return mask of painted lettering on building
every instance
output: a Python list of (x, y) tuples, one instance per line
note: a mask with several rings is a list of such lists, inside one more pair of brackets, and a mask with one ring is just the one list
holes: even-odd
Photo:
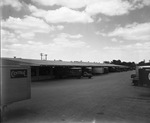
[(13, 78), (23, 78), (27, 77), (27, 69), (13, 69), (11, 70), (10, 71), (10, 77)]

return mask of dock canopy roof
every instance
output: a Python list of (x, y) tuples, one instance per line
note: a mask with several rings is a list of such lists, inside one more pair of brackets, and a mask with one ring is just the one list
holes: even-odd
[(80, 62), (76, 61), (72, 62), (57, 60), (51, 61), (53, 60), (44, 60), (30, 59), (14, 58), (1, 58), (1, 65), (21, 65), (36, 66), (66, 66), (70, 67), (68, 66), (73, 67), (120, 67), (122, 68), (127, 66), (118, 65), (110, 64), (101, 63), (91, 62)]

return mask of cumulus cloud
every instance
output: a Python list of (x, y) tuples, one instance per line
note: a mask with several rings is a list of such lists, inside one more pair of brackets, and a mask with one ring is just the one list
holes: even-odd
[(102, 19), (100, 17), (97, 21), (97, 23), (101, 22)]
[(123, 43), (124, 41), (116, 39), (117, 38), (112, 38), (111, 41), (115, 43)]
[(18, 11), (21, 10), (22, 6), (22, 4), (18, 1), (20, 0), (2, 0), (1, 5), (2, 6), (8, 6), (8, 5), (13, 7), (14, 8)]
[(116, 58), (119, 59), (126, 59), (130, 60), (128, 59), (132, 60), (131, 59), (135, 61), (140, 61), (144, 59), (147, 60), (149, 60), (150, 48), (150, 42), (145, 42), (143, 43), (139, 43), (124, 45), (114, 46), (110, 46), (104, 47), (104, 52), (106, 52), (110, 54), (112, 54), (108, 56), (113, 56), (112, 59)]
[(116, 0), (68, 0), (70, 1), (66, 0), (37, 0), (39, 1), (35, 0), (31, 0), (33, 1), (43, 5), (48, 6), (59, 5), (63, 7), (63, 6), (69, 8), (75, 9), (76, 8), (81, 8), (85, 7), (85, 12), (91, 16), (94, 15), (101, 13), (107, 15), (111, 16), (118, 15), (122, 15), (128, 13), (129, 9), (132, 7), (130, 3), (128, 1)]
[(14, 43), (11, 45), (7, 45), (2, 49), (3, 51), (2, 55), (4, 56), (8, 56), (12, 57), (13, 56), (21, 57), (25, 57), (29, 58), (27, 57), (31, 56), (33, 57), (38, 55), (38, 57), (40, 52), (44, 52), (47, 51), (48, 47), (48, 45), (44, 45), (43, 43), (32, 40), (27, 41), (29, 42), (24, 43), (18, 42), (19, 43)]
[(150, 1), (148, 0), (134, 0), (130, 1), (126, 0), (31, 0), (34, 2), (41, 4), (45, 6), (52, 6), (56, 5), (69, 8), (76, 9), (81, 8), (85, 8), (85, 12), (89, 14), (90, 16), (95, 15), (101, 13), (110, 16), (121, 15), (129, 13), (129, 11), (133, 10), (137, 8), (141, 8), (145, 6), (149, 6), (150, 5)]
[(66, 48), (79, 48), (88, 46), (85, 42), (79, 39), (80, 38), (83, 36), (80, 34), (73, 35), (65, 33), (61, 33), (59, 34), (54, 36), (52, 40), (47, 44), (45, 44), (41, 42), (38, 43), (33, 40), (32, 41), (28, 41), (28, 45), (32, 45), (32, 44), (36, 43), (37, 48), (41, 50), (44, 49), (42, 50), (47, 49), (52, 49), (48, 51), (50, 52), (51, 50), (52, 52), (54, 51), (58, 52), (57, 51), (63, 50), (65, 49), (66, 51)]
[[(149, 6), (150, 5), (150, 1), (148, 0), (143, 0), (143, 3), (145, 5)], [(142, 1), (142, 0), (141, 0), (141, 1)]]
[(80, 8), (81, 8), (85, 6), (86, 4), (86, 0), (32, 0), (32, 1), (37, 3), (40, 4), (44, 5), (45, 6), (55, 6), (53, 5), (65, 6), (69, 8), (75, 8), (73, 9)]
[(137, 51), (141, 51), (146, 52), (144, 51), (149, 52), (150, 52), (150, 42), (146, 42), (144, 43), (138, 43), (126, 45), (121, 45), (116, 47), (115, 45), (115, 47), (111, 46), (107, 46), (103, 48), (106, 50), (125, 50), (129, 51), (127, 50)]
[(66, 38), (60, 38), (58, 37), (54, 39), (52, 44), (50, 45), (53, 47), (59, 47), (64, 48), (62, 47), (76, 48), (80, 48), (85, 46), (86, 44), (86, 43), (80, 40), (70, 40)]
[(23, 32), (18, 32), (19, 35), (20, 33), (20, 37), (24, 39), (33, 39), (35, 35), (35, 33), (33, 32), (29, 32), (21, 33)]
[(150, 0), (133, 0), (131, 1), (130, 1), (133, 5), (132, 9), (141, 8), (143, 8), (145, 6), (150, 6)]
[(85, 10), (88, 14), (93, 15), (99, 14), (100, 13), (111, 16), (118, 15), (120, 15), (127, 14), (129, 10), (131, 7), (130, 3), (126, 1), (118, 0), (99, 0), (99, 1), (97, 0), (97, 1), (88, 5)]
[(25, 16), (23, 19), (19, 18), (9, 17), (6, 21), (2, 20), (2, 27), (8, 28), (16, 30), (18, 30), (23, 31), (21, 30), (27, 31), (32, 30), (30, 31), (37, 32), (46, 33), (54, 29), (52, 28), (42, 20), (41, 19), (30, 16)]
[(64, 26), (62, 25), (58, 25), (55, 27), (59, 30), (63, 30), (64, 28)]
[(108, 35), (107, 34), (99, 31), (95, 32), (96, 35), (100, 35), (104, 37)]
[(62, 33), (58, 35), (58, 37), (65, 38), (69, 38), (78, 39), (84, 36), (80, 35), (82, 34), (71, 35), (66, 33)]
[(15, 34), (3, 29), (1, 29), (1, 33), (2, 41), (3, 45), (5, 43), (14, 43), (18, 42), (17, 37), (16, 39), (17, 36)]
[(53, 40), (53, 43), (50, 43), (51, 46), (56, 47), (71, 47), (78, 48), (88, 45), (83, 41), (79, 40), (79, 38), (84, 37), (80, 34), (74, 35), (72, 35), (65, 33), (60, 33), (62, 34), (58, 34)]
[[(87, 7), (94, 4), (100, 4), (100, 3), (104, 5), (107, 5), (103, 2), (105, 1), (108, 4), (114, 3), (112, 2), (119, 4), (117, 5), (122, 5), (119, 3), (124, 3), (125, 1), (121, 0), (106, 0), (108, 1), (104, 0), (32, 0), (32, 1), (41, 5), (48, 6), (52, 6), (56, 5), (61, 6), (65, 6), (69, 8), (77, 9), (80, 8)], [(127, 2), (131, 4), (133, 6), (131, 7), (136, 6), (146, 6), (150, 5), (150, 1), (148, 0), (132, 0), (130, 1), (126, 1)]]
[(144, 23), (140, 24), (136, 23), (132, 23), (134, 24), (127, 25), (124, 27), (119, 27), (114, 30), (114, 31), (109, 33), (108, 36), (116, 36), (121, 37), (128, 40), (138, 40), (138, 41), (142, 40), (146, 41), (150, 40), (150, 23)]
[(44, 18), (47, 22), (52, 23), (63, 23), (65, 22), (72, 23), (76, 22), (81, 23), (89, 23), (93, 22), (93, 19), (87, 14), (83, 11), (82, 12), (73, 10), (66, 7), (62, 7), (58, 9), (54, 10), (50, 10), (46, 11), (46, 10), (39, 9), (32, 5), (29, 5), (29, 10), (31, 11), (33, 16)]
[(115, 37), (114, 39), (113, 37), (112, 42), (118, 42), (118, 41)]
[(18, 57), (22, 57), (23, 56), (28, 57), (29, 55), (33, 57), (39, 57), (40, 52), (48, 53), (50, 56), (50, 54), (54, 54), (55, 58), (60, 55), (60, 57), (63, 56), (59, 53), (67, 53), (67, 51), (69, 52), (74, 51), (73, 48), (76, 49), (81, 49), (82, 47), (87, 48), (88, 45), (85, 42), (75, 38), (70, 38), (59, 35), (54, 38), (49, 43), (45, 43), (38, 40), (39, 41), (32, 40), (26, 41), (26, 43), (17, 42), (10, 45), (5, 45), (7, 46), (3, 47), (3, 54), (1, 55), (8, 56), (14, 56), (14, 55)]
[(20, 34), (21, 37), (26, 38), (33, 38), (36, 32), (37, 33), (48, 33), (53, 30), (54, 30), (54, 27), (52, 26), (50, 26), (42, 20), (41, 19), (29, 16), (25, 16), (23, 19), (19, 18), (10, 17), (6, 20), (2, 20), (2, 26), (3, 28), (12, 29), (15, 33)]

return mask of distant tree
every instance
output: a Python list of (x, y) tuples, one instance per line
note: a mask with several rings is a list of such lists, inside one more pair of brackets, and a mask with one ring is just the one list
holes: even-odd
[(121, 65), (121, 60), (113, 60), (111, 63), (113, 64), (120, 65)]
[(140, 66), (145, 65), (145, 61), (141, 61), (137, 64)]
[(102, 62), (108, 64), (111, 62), (107, 61)]
[(138, 63), (139, 66), (150, 65), (150, 62), (145, 63), (145, 60), (141, 61)]
[(110, 64), (122, 65), (127, 66), (133, 69), (134, 69), (136, 65), (135, 62), (124, 62), (126, 61), (121, 62), (121, 60), (114, 60), (110, 62), (112, 63)]

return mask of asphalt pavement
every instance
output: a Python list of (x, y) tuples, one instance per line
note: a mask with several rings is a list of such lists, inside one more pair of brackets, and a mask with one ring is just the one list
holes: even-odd
[(91, 79), (86, 78), (76, 79), (77, 78), (67, 79), (53, 80), (37, 82), (33, 82), (31, 90), (32, 95), (30, 100), (21, 101), (10, 105), (6, 108), (5, 113), (4, 123), (150, 123), (150, 88), (144, 87), (138, 87), (132, 86), (130, 75), (135, 71), (127, 71), (129, 72), (112, 73), (96, 76)]

